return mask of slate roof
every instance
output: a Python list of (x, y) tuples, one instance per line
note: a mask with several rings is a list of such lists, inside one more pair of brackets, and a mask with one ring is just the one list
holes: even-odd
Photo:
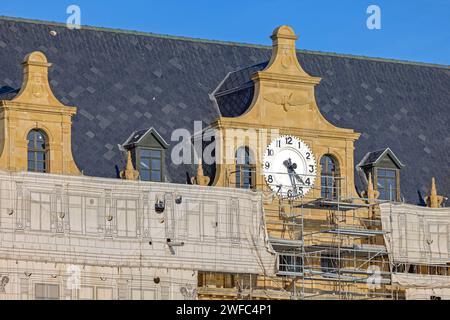
[[(252, 72), (263, 67), (270, 57), (271, 47), (184, 38), (125, 31), (84, 27), (80, 30), (69, 30), (62, 24), (0, 17), (0, 99), (11, 99), (21, 86), (22, 78), (21, 62), (27, 53), (37, 50), (44, 52), (53, 66), (48, 77), (56, 97), (64, 103), (78, 107), (78, 113), (73, 119), (73, 152), (76, 163), (87, 176), (117, 177), (118, 168), (123, 167), (125, 158), (117, 146), (126, 140), (132, 132), (154, 127), (171, 146), (171, 132), (177, 128), (185, 128), (193, 132), (193, 120), (201, 120), (205, 126), (221, 115), (233, 116), (242, 113), (253, 93), (253, 86), (249, 79)], [(406, 166), (402, 171), (402, 194), (409, 202), (418, 203), (417, 191), (428, 192), (432, 175), (437, 177), (438, 192), (450, 196), (450, 112), (450, 72), (448, 66), (444, 66), (304, 51), (298, 50), (298, 56), (304, 70), (314, 76), (322, 77), (322, 83), (316, 87), (316, 99), (323, 115), (332, 123), (340, 127), (352, 128), (363, 134), (355, 146), (355, 165), (368, 152), (390, 147)], [(168, 182), (186, 183), (187, 174), (195, 174), (195, 166), (175, 166), (167, 159)], [(217, 105), (210, 100), (210, 93), (217, 101)], [(58, 33), (55, 37), (49, 33), (53, 30)]]

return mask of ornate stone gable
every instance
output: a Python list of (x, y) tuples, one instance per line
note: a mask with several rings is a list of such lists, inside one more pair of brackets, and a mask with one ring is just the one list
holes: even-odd
[[(277, 131), (279, 135), (287, 134), (296, 136), (304, 141), (312, 150), (318, 163), (323, 155), (330, 155), (338, 161), (340, 175), (343, 181), (341, 187), (344, 196), (357, 196), (354, 184), (354, 143), (360, 135), (351, 129), (339, 128), (331, 124), (323, 117), (315, 100), (315, 86), (320, 83), (321, 78), (311, 76), (304, 71), (297, 58), (295, 43), (297, 37), (290, 26), (281, 26), (275, 29), (271, 37), (273, 41), (271, 58), (264, 70), (255, 73), (252, 77), (255, 87), (252, 103), (243, 115), (236, 117), (221, 117), (211, 125), (221, 132), (221, 156), (233, 154), (228, 150), (232, 145), (237, 151), (236, 138), (243, 144), (251, 143), (251, 140), (258, 140), (251, 148), (256, 160), (256, 187), (262, 189), (266, 187), (260, 171), (263, 152), (273, 136), (260, 134), (262, 130)], [(214, 184), (230, 186), (234, 185), (233, 174), (235, 169), (228, 159), (219, 159)], [(230, 134), (228, 129), (257, 131), (254, 135), (243, 139)], [(320, 191), (316, 187), (312, 197), (320, 197)], [(320, 176), (320, 166), (317, 162), (317, 175)]]
[(51, 65), (43, 53), (39, 52), (33, 52), (26, 56), (23, 63), (23, 82), (21, 90), (13, 100), (0, 100), (0, 169), (10, 171), (28, 171), (28, 143), (27, 138), (30, 131), (34, 129), (39, 130), (45, 134), (47, 151), (46, 162), (46, 172), (50, 173), (72, 175), (80, 175), (79, 170), (73, 159), (71, 147), (71, 119), (76, 113), (76, 108), (64, 105), (56, 99), (50, 87), (48, 79), (48, 69)]

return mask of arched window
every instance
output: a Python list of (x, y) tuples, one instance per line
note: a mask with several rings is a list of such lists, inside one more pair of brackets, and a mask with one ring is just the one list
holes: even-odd
[(46, 134), (42, 131), (37, 129), (32, 129), (29, 133), (27, 137), (28, 143), (28, 171), (39, 172), (48, 172), (48, 147), (47, 138)]
[(327, 199), (336, 199), (338, 195), (339, 181), (338, 176), (339, 178), (339, 169), (337, 163), (333, 157), (329, 155), (325, 155), (320, 159), (321, 171), (321, 197)]
[(236, 153), (236, 188), (244, 188), (249, 189), (255, 187), (255, 166), (249, 147), (240, 147)]

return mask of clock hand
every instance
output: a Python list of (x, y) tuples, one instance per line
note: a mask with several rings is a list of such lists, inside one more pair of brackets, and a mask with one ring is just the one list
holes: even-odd
[(289, 159), (284, 161), (283, 163), (288, 169), (289, 174), (294, 176), (296, 180), (302, 184), (304, 184), (304, 183), (300, 176), (296, 173), (295, 169), (297, 168), (297, 164), (292, 162), (290, 158)]
[(294, 165), (289, 157), (288, 160), (283, 161), (284, 166), (287, 168), (288, 173), (291, 183), (293, 190), (294, 195), (297, 195), (297, 189), (295, 181), (296, 175), (295, 170), (296, 166), (295, 162)]
[(291, 166), (291, 162), (290, 157), (288, 160), (284, 160), (283, 163), (284, 166), (289, 170)]

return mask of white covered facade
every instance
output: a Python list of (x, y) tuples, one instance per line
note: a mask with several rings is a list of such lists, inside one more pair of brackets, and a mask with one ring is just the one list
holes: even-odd
[[(391, 283), (405, 289), (405, 299), (450, 299), (450, 276), (446, 274), (450, 263), (450, 208), (433, 208), (397, 203), (385, 203), (380, 205), (383, 230), (387, 231), (385, 238), (385, 242), (389, 255), (391, 265), (395, 267), (400, 265), (404, 268), (402, 272), (393, 270)], [(421, 268), (431, 268), (436, 273), (424, 274), (420, 273)]]
[(65, 176), (24, 172), (18, 173), (0, 172), (0, 299), (196, 299), (197, 273), (203, 271), (274, 275), (276, 267), (276, 256), (268, 243), (264, 220), (261, 193), (237, 189), (109, 179), (79, 176)]

